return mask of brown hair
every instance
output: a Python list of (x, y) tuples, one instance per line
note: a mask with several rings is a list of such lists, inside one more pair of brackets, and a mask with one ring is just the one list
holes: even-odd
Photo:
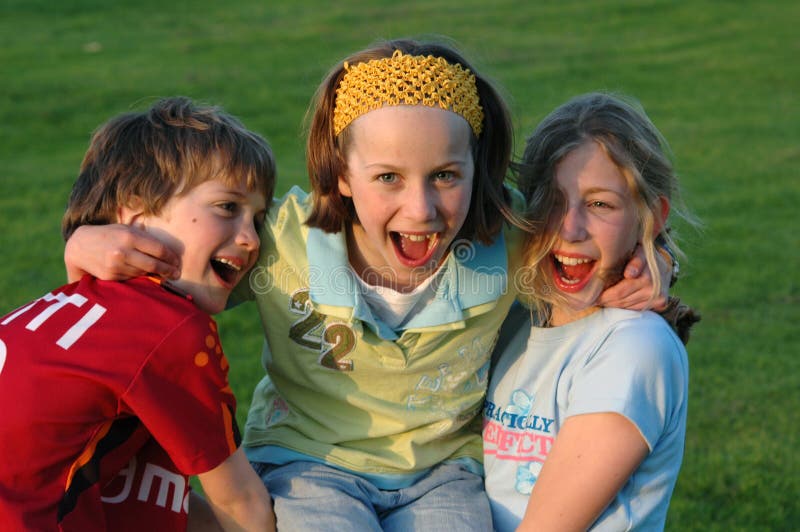
[(341, 231), (344, 224), (351, 222), (355, 216), (352, 200), (341, 195), (338, 188), (339, 177), (345, 174), (346, 166), (344, 155), (348, 142), (348, 128), (344, 129), (338, 137), (334, 134), (333, 119), (337, 88), (345, 73), (344, 61), (352, 65), (376, 59), (388, 58), (397, 50), (409, 55), (442, 57), (450, 63), (469, 69), (475, 76), (479, 98), (484, 114), (483, 129), (479, 138), (474, 138), (472, 147), (475, 170), (471, 203), (466, 220), (458, 238), (476, 239), (484, 243), (490, 243), (500, 230), (505, 216), (510, 213), (510, 199), (504, 184), (513, 146), (513, 130), (507, 106), (497, 90), (489, 80), (475, 71), (470, 65), (452, 46), (439, 42), (423, 42), (407, 39), (380, 42), (347, 58), (330, 71), (318, 89), (309, 111), (310, 121), (307, 146), (307, 167), (313, 195), (313, 207), (306, 224), (330, 233)]
[(67, 208), (62, 220), (62, 233), (66, 241), (78, 226), (115, 223), (118, 207), (128, 205), (134, 198), (141, 202), (146, 214), (157, 215), (170, 198), (187, 192), (197, 185), (211, 179), (220, 179), (230, 185), (245, 181), (248, 190), (262, 192), (270, 205), (275, 185), (275, 163), (270, 147), (262, 137), (246, 129), (239, 120), (216, 107), (199, 105), (184, 96), (158, 100), (147, 111), (126, 113), (113, 118), (104, 124), (95, 132), (82, 162), (79, 175), (73, 187)]

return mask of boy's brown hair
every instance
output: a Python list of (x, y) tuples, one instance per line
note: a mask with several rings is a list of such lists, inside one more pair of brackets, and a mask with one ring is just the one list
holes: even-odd
[(67, 208), (62, 220), (62, 234), (66, 241), (80, 225), (102, 225), (117, 222), (117, 208), (131, 205), (132, 201), (139, 201), (146, 214), (157, 215), (170, 198), (187, 192), (199, 184), (211, 179), (220, 179), (229, 184), (245, 182), (248, 190), (262, 192), (270, 205), (274, 191), (276, 168), (269, 144), (259, 135), (246, 129), (238, 119), (213, 106), (200, 105), (185, 97), (172, 97), (157, 101), (147, 111), (126, 113), (113, 118), (104, 124), (95, 132), (82, 162), (79, 175), (73, 187)]

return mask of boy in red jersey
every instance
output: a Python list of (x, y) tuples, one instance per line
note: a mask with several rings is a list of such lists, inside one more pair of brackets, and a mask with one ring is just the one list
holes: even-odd
[[(125, 223), (146, 231), (181, 254), (181, 278), (168, 282), (152, 277), (138, 277), (125, 282), (105, 282), (90, 276), (52, 291), (0, 319), (0, 441), (0, 530), (175, 530), (199, 523), (196, 517), (213, 518), (201, 524), (227, 528), (274, 529), (270, 496), (244, 456), (235, 419), (235, 399), (227, 381), (227, 364), (211, 314), (224, 310), (229, 293), (255, 262), (259, 248), (258, 226), (263, 222), (274, 187), (275, 165), (267, 143), (231, 116), (214, 107), (199, 106), (184, 97), (159, 100), (147, 112), (122, 114), (106, 123), (93, 136), (63, 220), (64, 237), (83, 224)], [(190, 514), (188, 475), (198, 475), (209, 505), (193, 495)]]

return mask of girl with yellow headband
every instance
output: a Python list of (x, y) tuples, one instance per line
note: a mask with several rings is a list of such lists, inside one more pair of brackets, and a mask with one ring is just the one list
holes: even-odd
[[(483, 487), (480, 415), (488, 379), (490, 354), (503, 319), (517, 294), (513, 276), (520, 253), (517, 231), (504, 231), (503, 217), (512, 217), (512, 192), (503, 185), (512, 152), (512, 129), (507, 108), (495, 88), (449, 45), (398, 40), (378, 44), (348, 57), (325, 77), (313, 103), (307, 150), (311, 195), (295, 188), (274, 203), (261, 234), (263, 254), (246, 283), (241, 283), (234, 295), (237, 300), (256, 299), (266, 337), (262, 359), (267, 374), (256, 388), (243, 440), (249, 456), (273, 497), (278, 526), (291, 530), (492, 530), (491, 513)], [(168, 250), (120, 227), (88, 227), (79, 229), (67, 244), (66, 261), (72, 277), (87, 269), (102, 277), (121, 278), (141, 270), (168, 274), (177, 260)], [(648, 275), (618, 285), (616, 299), (631, 299), (641, 306), (649, 299), (652, 284)], [(107, 244), (115, 233), (123, 234), (122, 244)], [(641, 257), (631, 266), (641, 270)]]

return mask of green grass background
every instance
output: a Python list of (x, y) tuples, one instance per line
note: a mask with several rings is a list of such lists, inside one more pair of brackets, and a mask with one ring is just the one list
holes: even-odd
[[(514, 113), (518, 153), (526, 135), (548, 111), (572, 95), (599, 88), (636, 95), (672, 145), (688, 204), (707, 224), (704, 234), (685, 233), (689, 259), (675, 293), (701, 310), (704, 316), (690, 343), (691, 397), (685, 460), (667, 519), (667, 530), (788, 530), (800, 528), (798, 449), (800, 442), (799, 258), (798, 225), (800, 145), (800, 39), (797, 31), (800, 3), (793, 1), (540, 1), (430, 0), (423, 2), (180, 1), (4, 0), (0, 5), (0, 231), (4, 260), (0, 261), (0, 315), (64, 282), (60, 217), (92, 129), (114, 114), (146, 105), (158, 97), (179, 94), (222, 106), (269, 139), (279, 160), (279, 192), (306, 182), (301, 123), (309, 100), (322, 77), (339, 59), (379, 38), (443, 33), (456, 41), (478, 68), (503, 85)], [(260, 331), (254, 306), (246, 305), (219, 316), (242, 421), (259, 374)]]

